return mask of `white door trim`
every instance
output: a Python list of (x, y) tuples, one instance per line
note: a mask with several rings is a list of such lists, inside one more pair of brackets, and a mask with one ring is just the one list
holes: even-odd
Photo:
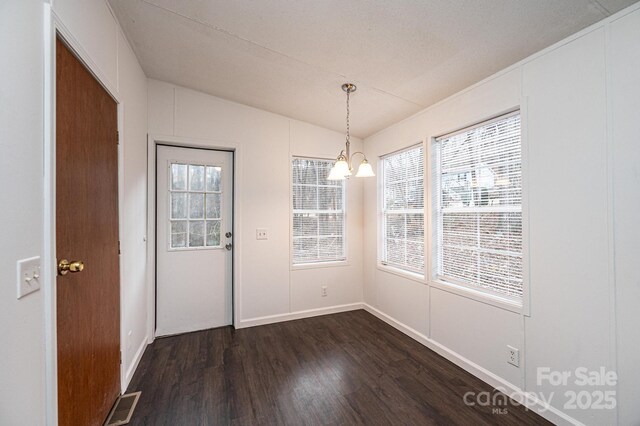
[[(123, 136), (123, 102), (117, 91), (80, 43), (53, 10), (51, 4), (45, 1), (43, 5), (44, 70), (43, 146), (43, 193), (44, 197), (43, 226), (42, 285), (44, 313), (45, 363), (44, 391), (45, 405), (45, 425), (55, 426), (58, 424), (57, 351), (56, 310), (56, 278), (57, 274), (56, 259), (56, 39), (59, 35), (88, 70), (117, 103), (117, 125), (119, 134)], [(118, 147), (118, 204), (119, 236), (122, 232), (124, 195), (123, 148), (121, 143)], [(120, 258), (120, 349), (124, 340), (124, 328), (122, 302), (122, 287), (123, 277), (122, 258)], [(121, 364), (120, 373), (122, 393), (127, 387), (125, 372)]]
[(148, 198), (147, 209), (148, 225), (147, 236), (147, 274), (148, 328), (149, 344), (155, 339), (156, 261), (156, 153), (157, 145), (170, 145), (178, 147), (233, 151), (234, 155), (233, 222), (233, 265), (232, 269), (233, 325), (237, 327), (241, 317), (240, 307), (241, 287), (241, 272), (239, 267), (242, 249), (241, 206), (241, 198), (236, 195), (241, 193), (242, 183), (241, 157), (242, 151), (240, 144), (236, 142), (201, 139), (187, 138), (156, 134), (148, 134), (147, 188)]

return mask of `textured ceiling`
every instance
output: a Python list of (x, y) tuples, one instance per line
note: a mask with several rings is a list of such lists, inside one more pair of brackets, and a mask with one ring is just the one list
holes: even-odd
[(149, 77), (192, 88), (210, 94), (340, 131), (345, 129), (345, 97), (339, 86), (346, 81), (356, 83), (359, 89), (352, 97), (352, 134), (364, 138), (528, 56), (631, 4), (637, 0), (280, 0), (109, 0), (145, 72)]

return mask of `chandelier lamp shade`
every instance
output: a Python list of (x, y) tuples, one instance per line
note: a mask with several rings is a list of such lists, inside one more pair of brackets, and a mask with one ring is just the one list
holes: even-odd
[(353, 157), (361, 154), (363, 158), (356, 173), (356, 177), (373, 177), (375, 175), (371, 166), (368, 162), (364, 153), (359, 152), (350, 153), (350, 94), (356, 91), (356, 85), (349, 83), (344, 83), (341, 88), (346, 92), (346, 140), (345, 149), (340, 152), (333, 166), (327, 179), (330, 180), (343, 180), (352, 175), (353, 169)]

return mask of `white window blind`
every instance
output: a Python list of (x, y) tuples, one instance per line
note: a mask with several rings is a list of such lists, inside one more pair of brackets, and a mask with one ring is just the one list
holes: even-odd
[(424, 151), (421, 145), (398, 153), (391, 154), (382, 158), (383, 202), (383, 240), (382, 263), (415, 273), (424, 274)]
[(522, 267), (522, 221), (521, 136), (520, 113), (515, 112), (459, 132), (436, 139), (432, 156), (433, 166), (433, 206), (436, 235), (434, 239), (435, 275), (443, 281), (465, 285), (518, 299), (522, 297), (523, 288)]
[(329, 160), (294, 158), (292, 164), (293, 208), (293, 264), (299, 264), (346, 260), (345, 252), (344, 223), (345, 219), (344, 198), (344, 181), (333, 181), (327, 180), (333, 162)]

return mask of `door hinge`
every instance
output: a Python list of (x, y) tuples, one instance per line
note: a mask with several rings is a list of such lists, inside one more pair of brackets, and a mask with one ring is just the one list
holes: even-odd
[(117, 131), (117, 135), (116, 140), (118, 146), (120, 144), (120, 140), (119, 131)]
[(122, 254), (121, 253), (121, 244), (119, 240), (118, 242), (118, 255)]
[(120, 364), (122, 364), (122, 351), (119, 352), (120, 356)]

